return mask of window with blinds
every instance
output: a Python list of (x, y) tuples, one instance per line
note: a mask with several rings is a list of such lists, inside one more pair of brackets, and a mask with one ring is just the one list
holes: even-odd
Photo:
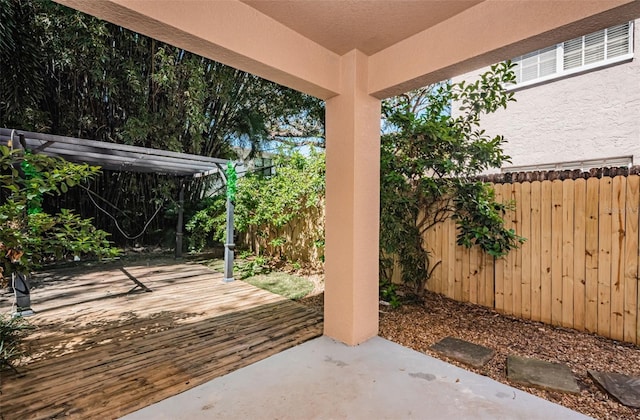
[(608, 28), (514, 58), (512, 61), (518, 65), (515, 67), (517, 83), (519, 86), (551, 79), (633, 58), (633, 22), (623, 24)]

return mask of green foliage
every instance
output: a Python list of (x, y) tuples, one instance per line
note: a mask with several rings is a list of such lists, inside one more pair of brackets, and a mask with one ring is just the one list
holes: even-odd
[[(11, 150), (4, 146), (0, 146), (0, 186), (8, 196), (0, 206), (0, 263), (4, 266), (5, 274), (17, 271), (27, 273), (44, 262), (71, 256), (92, 254), (100, 257), (116, 255), (118, 250), (111, 247), (107, 239), (108, 233), (95, 229), (90, 219), (83, 219), (69, 210), (62, 209), (59, 213), (53, 215), (41, 211), (29, 214), (28, 207), (34, 198), (42, 195), (61, 194), (80, 182), (96, 175), (100, 168), (66, 162), (60, 159), (34, 154), (26, 154), (21, 150)], [(17, 168), (27, 166), (39, 175), (26, 177)]]
[(402, 303), (397, 293), (397, 289), (395, 284), (389, 281), (381, 281), (380, 286), (380, 297), (383, 301), (388, 302), (390, 306), (394, 309), (400, 307)]
[[(33, 0), (0, 0), (0, 126), (40, 132), (224, 158), (236, 158), (232, 147), (240, 145), (256, 152), (266, 143), (294, 140), (323, 135), (323, 102), (317, 99), (74, 10), (51, 1)], [(124, 230), (130, 233), (138, 232), (158, 206), (154, 199), (177, 197), (180, 181), (151, 174), (113, 174), (106, 172), (91, 185), (94, 191), (122, 210), (118, 217)], [(164, 221), (160, 215), (147, 231), (161, 236), (169, 226), (176, 226), (176, 203), (168, 203)], [(185, 203), (198, 202), (207, 187), (207, 180), (193, 181), (185, 193)], [(64, 205), (81, 211), (93, 205), (82, 205), (87, 196), (71, 191), (75, 198)], [(117, 235), (112, 219), (97, 213), (95, 223)], [(196, 211), (187, 204), (185, 212)], [(156, 238), (143, 237), (148, 241)]]
[(5, 367), (15, 369), (14, 365), (15, 361), (20, 359), (25, 353), (21, 343), (28, 330), (33, 328), (23, 317), (13, 317), (0, 314), (0, 371)]
[(324, 154), (312, 149), (308, 158), (296, 151), (277, 155), (274, 160), (275, 176), (265, 177), (259, 174), (251, 174), (239, 180), (236, 207), (236, 228), (241, 231), (246, 231), (249, 226), (259, 227), (264, 226), (282, 227), (298, 216), (306, 208), (318, 206), (324, 196), (325, 188), (324, 176), (325, 172), (325, 163)]
[(491, 256), (498, 258), (507, 254), (520, 243), (524, 242), (525, 239), (517, 235), (514, 229), (505, 229), (503, 223), (503, 217), (507, 210), (515, 210), (515, 203), (511, 202), (503, 203), (496, 202), (494, 190), (486, 183), (476, 181), (461, 185), (453, 199), (455, 211), (452, 217), (457, 220), (458, 230), (457, 243), (468, 248), (474, 245), (478, 246)]
[[(325, 190), (324, 185), (325, 163), (324, 154), (312, 149), (309, 156), (305, 156), (298, 152), (280, 154), (274, 159), (275, 175), (266, 177), (258, 173), (249, 174), (238, 180), (235, 207), (235, 229), (241, 232), (247, 231), (251, 226), (263, 231), (270, 227), (277, 228), (284, 226), (300, 215), (306, 209), (320, 205)], [(217, 241), (224, 241), (226, 221), (225, 196), (221, 194), (205, 201), (206, 207), (198, 212), (188, 221), (186, 228), (191, 234), (191, 248), (198, 250), (206, 245), (208, 238)], [(279, 237), (271, 241), (271, 245), (281, 248), (287, 244), (284, 238)], [(325, 239), (319, 238), (316, 242), (317, 246), (323, 247)]]
[(426, 283), (439, 262), (432, 262), (422, 238), (428, 229), (452, 216), (456, 218), (459, 228), (458, 243), (466, 246), (477, 245), (494, 256), (502, 256), (522, 240), (513, 232), (504, 228), (501, 217), (509, 205), (496, 203), (489, 187), (473, 178), (488, 169), (500, 167), (509, 158), (502, 152), (503, 136), (489, 136), (479, 127), (481, 116), (506, 107), (513, 98), (513, 93), (505, 91), (505, 84), (515, 81), (511, 63), (507, 62), (493, 66), (475, 82), (445, 83), (430, 86), (385, 102), (383, 106), (385, 121), (381, 153), (381, 253), (380, 274), (383, 281), (390, 281), (393, 254), (399, 258), (404, 282), (413, 286), (414, 293), (421, 297)]
[(262, 275), (270, 273), (272, 270), (269, 259), (263, 256), (253, 256), (243, 260), (239, 260), (234, 263), (234, 271), (240, 279), (246, 279), (258, 275)]

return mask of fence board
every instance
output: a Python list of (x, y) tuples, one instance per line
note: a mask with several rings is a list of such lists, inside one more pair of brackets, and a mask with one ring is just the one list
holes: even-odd
[[(495, 309), (500, 312), (504, 312), (504, 279), (505, 257), (496, 259), (494, 270), (495, 305)], [(495, 196), (496, 202), (503, 202), (503, 196), (502, 192), (503, 188), (503, 184), (494, 184)]]
[(521, 209), (520, 224), (520, 235), (527, 240), (521, 245), (520, 252), (522, 262), (521, 265), (521, 280), (522, 292), (521, 307), (522, 309), (521, 314), (524, 319), (531, 319), (531, 244), (529, 240), (531, 233), (531, 184), (526, 182), (521, 185), (521, 197), (518, 205)]
[(639, 248), (638, 243), (638, 227), (640, 215), (640, 176), (630, 176), (627, 178), (626, 195), (626, 204), (625, 208), (626, 214), (625, 257), (625, 280), (624, 321), (624, 340), (630, 342), (638, 344), (638, 266), (638, 252)]
[(552, 183), (552, 217), (551, 238), (552, 242), (551, 247), (551, 271), (552, 277), (551, 282), (552, 306), (551, 321), (552, 325), (562, 325), (562, 284), (563, 280), (562, 271), (562, 246), (563, 230), (562, 226), (563, 222), (563, 204), (562, 200), (563, 192), (563, 182), (555, 179)]
[(561, 301), (562, 309), (562, 326), (573, 328), (573, 316), (574, 304), (573, 300), (574, 290), (574, 266), (573, 262), (574, 250), (574, 180), (567, 180), (561, 183), (563, 188), (562, 209), (562, 222), (563, 226), (562, 233), (563, 237), (562, 241), (562, 297)]
[(599, 235), (598, 274), (598, 325), (597, 332), (602, 335), (609, 336), (610, 332), (610, 319), (611, 277), (611, 212), (612, 208), (611, 195), (612, 182), (611, 178), (601, 178), (600, 184)]
[[(513, 314), (518, 317), (522, 317), (522, 256), (521, 249), (519, 248), (512, 251), (513, 259)], [(521, 234), (522, 205), (517, 205), (517, 203), (521, 203), (522, 193), (522, 183), (514, 183), (512, 186), (512, 198), (516, 204), (513, 221), (513, 227), (517, 234)]]
[(611, 252), (611, 292), (610, 325), (610, 337), (619, 340), (624, 339), (624, 321), (623, 317), (624, 307), (624, 296), (625, 250), (624, 245), (625, 227), (626, 177), (616, 176), (612, 181), (612, 206), (611, 210), (612, 216), (611, 237), (612, 241)]
[(542, 274), (541, 261), (542, 252), (541, 245), (541, 183), (535, 180), (531, 185), (531, 223), (530, 238), (528, 238), (529, 247), (531, 254), (531, 319), (537, 321), (541, 321), (541, 278)]
[(573, 261), (574, 271), (573, 294), (573, 320), (574, 328), (581, 330), (585, 329), (585, 288), (586, 284), (585, 275), (585, 266), (586, 262), (585, 257), (585, 245), (586, 201), (586, 180), (577, 178), (574, 182), (574, 220)]
[(470, 257), (469, 260), (469, 271), (470, 275), (469, 277), (470, 281), (469, 288), (470, 288), (469, 295), (469, 302), (478, 304), (478, 290), (479, 286), (478, 265), (478, 256), (477, 248), (474, 247), (469, 250)]
[(552, 281), (551, 266), (552, 224), (552, 183), (549, 181), (543, 181), (541, 185), (541, 227), (542, 231), (541, 244), (541, 305), (540, 310), (542, 322), (551, 324), (551, 300), (552, 296), (551, 291)]
[(640, 216), (640, 175), (610, 177), (526, 182), (494, 185), (497, 201), (503, 202), (515, 199), (517, 208), (504, 214), (505, 226), (528, 239), (519, 249), (500, 259), (494, 259), (475, 248), (468, 250), (455, 244), (456, 229), (454, 221), (448, 221), (435, 228), (432, 243), (433, 261), (443, 260), (442, 266), (434, 271), (434, 284), (429, 288), (456, 299), (492, 307), (502, 313), (591, 332), (632, 343), (640, 343), (640, 289), (638, 285), (640, 270), (639, 244)]
[[(506, 314), (513, 314), (513, 306), (514, 298), (513, 300), (514, 277), (514, 253), (510, 253), (504, 257), (505, 261), (504, 270), (504, 282), (503, 286), (504, 290), (504, 309)], [(505, 224), (505, 228), (513, 230), (514, 226), (515, 212), (509, 209), (504, 216)], [(513, 195), (514, 193), (512, 184), (503, 184), (503, 199), (508, 202), (514, 199)]]
[(451, 219), (449, 219), (445, 222), (448, 234), (445, 239), (447, 243), (448, 249), (448, 260), (447, 275), (448, 281), (447, 285), (446, 296), (453, 298), (455, 293), (456, 257), (456, 227), (455, 222)]
[(586, 295), (585, 318), (585, 330), (591, 332), (596, 332), (598, 323), (598, 274), (599, 252), (599, 217), (600, 181), (595, 178), (591, 178), (586, 181), (585, 245), (586, 269), (585, 276), (586, 284), (585, 289)]

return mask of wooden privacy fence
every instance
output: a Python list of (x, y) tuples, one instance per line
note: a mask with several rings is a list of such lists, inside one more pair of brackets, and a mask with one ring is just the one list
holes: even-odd
[(502, 313), (555, 325), (591, 332), (618, 340), (640, 344), (639, 301), (638, 277), (639, 261), (640, 177), (634, 167), (633, 174), (616, 175), (616, 171), (595, 171), (591, 173), (564, 173), (569, 179), (548, 179), (559, 174), (540, 176), (540, 180), (494, 184), (497, 199), (517, 201), (516, 209), (505, 216), (507, 227), (514, 228), (518, 234), (527, 238), (521, 248), (496, 261), (476, 248), (466, 249), (455, 244), (456, 230), (453, 220), (442, 223), (424, 234), (434, 262), (441, 260), (426, 288), (460, 301), (475, 303), (494, 308)]

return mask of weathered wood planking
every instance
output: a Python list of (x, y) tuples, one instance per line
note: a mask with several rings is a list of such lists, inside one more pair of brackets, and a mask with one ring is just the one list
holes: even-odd
[[(322, 316), (305, 307), (242, 282), (222, 283), (222, 275), (196, 264), (167, 264), (154, 267), (127, 267), (128, 271), (154, 291), (127, 294), (134, 284), (118, 269), (81, 273), (74, 277), (69, 270), (36, 285), (32, 295), (32, 303), (39, 315), (31, 319), (37, 329), (28, 340), (34, 351), (34, 359), (23, 367), (21, 377), (3, 370), (0, 397), (0, 414), (4, 419), (68, 417), (75, 418), (115, 418), (257, 361), (322, 334)], [(0, 309), (8, 309), (9, 299), (5, 295), (0, 300)]]

